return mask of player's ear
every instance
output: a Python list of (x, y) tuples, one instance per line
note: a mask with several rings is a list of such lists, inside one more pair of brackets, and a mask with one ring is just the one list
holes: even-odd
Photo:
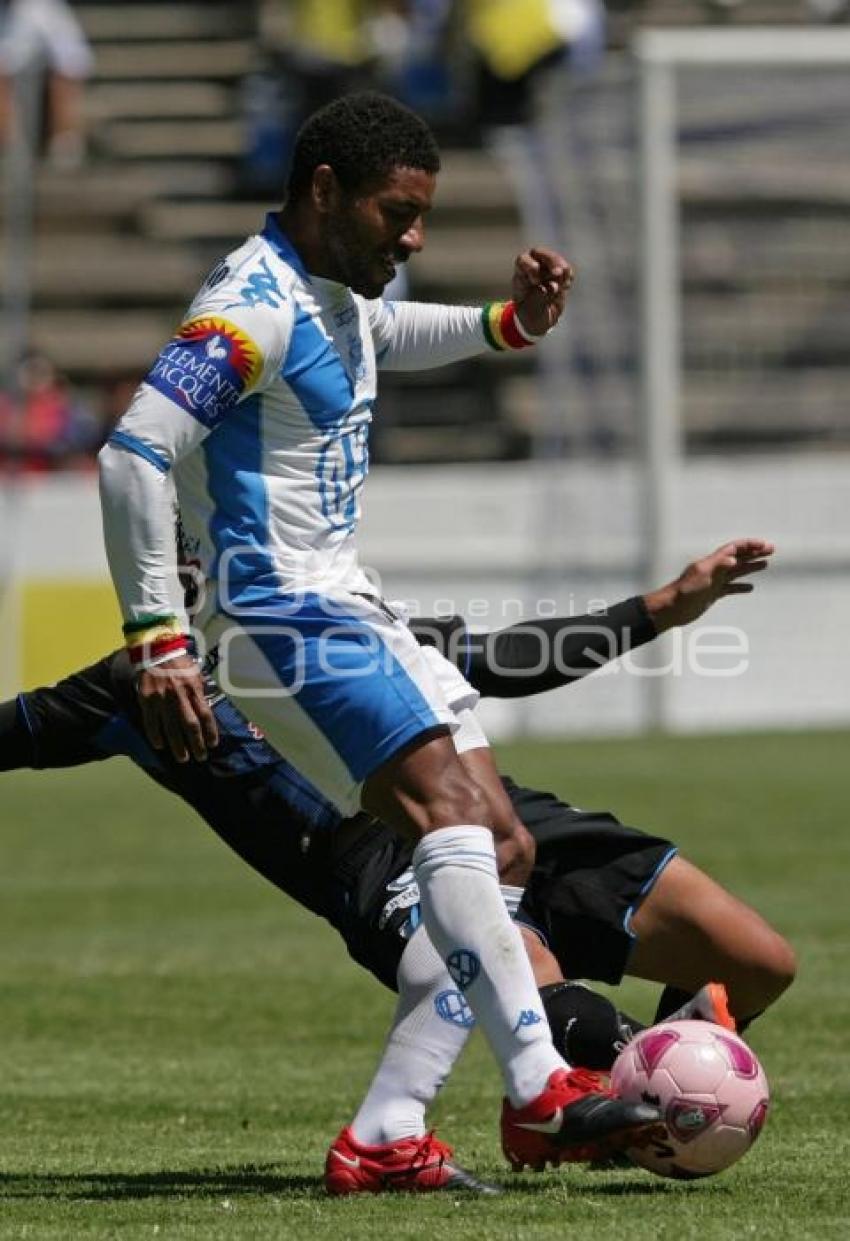
[(338, 204), (341, 192), (336, 175), (330, 165), (322, 164), (314, 169), (311, 190), (313, 204), (316, 210), (323, 214), (327, 214), (333, 211)]

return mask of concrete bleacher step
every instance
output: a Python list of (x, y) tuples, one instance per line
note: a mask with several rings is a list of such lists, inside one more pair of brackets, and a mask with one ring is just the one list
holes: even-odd
[(435, 427), (401, 426), (382, 426), (376, 432), (376, 456), (381, 460), (397, 463), (429, 463), (503, 460), (510, 456), (514, 438), (509, 428), (495, 422), (489, 425), (476, 424), (474, 436), (462, 425)]
[(120, 165), (120, 171), (112, 173), (120, 180), (132, 173), (149, 178), (155, 187), (148, 195), (139, 198), (137, 205), (140, 212), (150, 203), (163, 198), (195, 198), (224, 200), (232, 187), (229, 165), (214, 159), (193, 159), (189, 161), (181, 161), (169, 158), (161, 159), (156, 158), (146, 159), (140, 158), (131, 162), (124, 161)]
[(811, 16), (803, 0), (748, 0), (725, 14), (716, 10), (712, 13), (708, 5), (700, 0), (644, 0), (639, 9), (640, 26), (688, 26), (705, 24), (713, 19), (724, 24), (743, 25), (775, 24), (790, 25), (810, 23)]
[(105, 154), (114, 158), (129, 159), (234, 159), (241, 154), (246, 144), (241, 120), (221, 118), (212, 120), (196, 120), (188, 125), (181, 121), (114, 121), (101, 126), (98, 132), (98, 144)]
[(732, 218), (707, 213), (699, 222), (687, 221), (682, 240), (682, 276), (686, 287), (702, 291), (758, 288), (776, 294), (787, 288), (794, 293), (800, 293), (804, 288), (839, 287), (850, 284), (850, 251), (847, 246), (846, 214), (812, 213), (811, 218), (762, 212), (743, 217), (739, 214)]
[(686, 430), (705, 439), (750, 440), (828, 438), (845, 442), (850, 441), (850, 414), (845, 396), (850, 385), (850, 366), (839, 367), (810, 367), (791, 370), (739, 371), (692, 373), (686, 377), (683, 393), (683, 411)]
[(510, 179), (501, 164), (487, 150), (444, 150), (441, 154), (441, 170), (435, 202), (435, 213), (438, 218), (449, 210), (456, 214), (464, 210), (488, 217), (506, 211), (515, 218), (517, 211), (515, 194)]
[(187, 39), (200, 37), (218, 39), (245, 33), (254, 19), (248, 5), (230, 3), (177, 3), (165, 5), (138, 3), (76, 6), (76, 12), (89, 38), (94, 42), (113, 40), (164, 40)]
[(513, 260), (523, 247), (522, 236), (516, 225), (489, 225), (484, 220), (478, 225), (466, 224), (444, 229), (435, 226), (427, 229), (425, 250), (415, 258), (411, 273), (416, 286), (448, 300), (455, 293), (466, 290), (468, 296), (499, 297), (509, 286)]
[(211, 202), (191, 202), (159, 201), (146, 206), (141, 223), (146, 235), (159, 240), (177, 242), (202, 241), (231, 245), (262, 229), (266, 213), (279, 207), (280, 203), (252, 201)]
[(255, 46), (251, 40), (229, 39), (218, 41), (207, 40), (154, 43), (105, 43), (98, 46), (94, 74), (95, 80), (176, 80), (208, 79), (230, 81), (240, 78), (252, 68), (256, 54)]
[(125, 82), (103, 82), (90, 84), (85, 97), (85, 113), (89, 125), (120, 119), (227, 118), (233, 114), (233, 92), (226, 85), (215, 82), (176, 81), (159, 84), (155, 90), (147, 83)]
[[(203, 272), (203, 265), (189, 249), (157, 246), (139, 237), (118, 238), (94, 234), (69, 237), (56, 235), (40, 238), (35, 248), (32, 275), (34, 295), (40, 307), (78, 304), (82, 295), (88, 307), (104, 303), (111, 306), (162, 305), (167, 302), (186, 303)], [(0, 277), (4, 266), (0, 261)]]
[(157, 192), (157, 180), (138, 167), (128, 169), (118, 178), (112, 170), (89, 165), (71, 174), (42, 169), (36, 180), (35, 205), (35, 223), (38, 233), (71, 234), (94, 232), (104, 235), (131, 229), (140, 204)]
[(118, 314), (103, 311), (38, 309), (32, 317), (30, 338), (32, 347), (47, 354), (72, 380), (88, 382), (97, 381), (120, 374), (139, 376), (145, 372), (173, 331), (178, 317), (172, 311), (122, 312)]

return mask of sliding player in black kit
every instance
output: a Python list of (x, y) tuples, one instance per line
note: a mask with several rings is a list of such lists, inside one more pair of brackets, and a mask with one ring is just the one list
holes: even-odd
[[(588, 989), (566, 980), (595, 979), (615, 984), (627, 973), (666, 984), (656, 1017), (676, 1011), (728, 1022), (721, 983), (725, 985), (732, 1017), (743, 1025), (775, 999), (792, 979), (793, 957), (786, 943), (753, 912), (680, 857), (671, 842), (621, 825), (610, 813), (579, 811), (550, 795), (504, 782), (518, 815), (536, 839), (537, 860), (518, 912), (556, 1044), (569, 1062), (596, 1069), (609, 1068), (620, 1046), (640, 1024)], [(338, 929), (352, 957), (394, 990), (400, 959), (418, 921), (418, 893), (408, 871), (411, 847), (388, 828), (362, 814), (341, 824), (335, 810), (261, 738), (240, 712), (209, 683), (221, 740), (205, 763), (177, 763), (168, 750), (154, 751), (146, 740), (126, 654), (120, 651), (51, 687), (32, 691), (0, 706), (0, 769), (66, 767), (125, 754), (157, 782), (186, 800), (239, 856), (288, 895)], [(528, 695), (567, 685), (671, 628), (695, 620), (719, 598), (752, 588), (740, 579), (765, 564), (772, 548), (756, 540), (739, 540), (692, 564), (669, 586), (613, 606), (604, 615), (533, 621), (487, 635), (470, 635), (460, 618), (411, 622), (420, 642), (437, 644), (482, 694), (499, 697)]]

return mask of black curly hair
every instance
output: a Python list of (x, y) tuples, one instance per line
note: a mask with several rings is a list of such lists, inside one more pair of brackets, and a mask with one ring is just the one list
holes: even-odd
[(371, 183), (381, 182), (394, 168), (405, 167), (437, 173), (440, 167), (439, 151), (434, 137), (426, 123), (412, 111), (393, 98), (377, 92), (359, 92), (340, 97), (314, 113), (305, 121), (297, 136), (286, 190), (287, 202), (294, 203), (309, 190), (315, 168), (322, 164), (330, 165), (344, 190), (349, 192)]

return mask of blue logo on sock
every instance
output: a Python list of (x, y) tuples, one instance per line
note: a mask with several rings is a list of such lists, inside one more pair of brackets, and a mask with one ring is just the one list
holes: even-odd
[(521, 1011), (513, 1032), (517, 1033), (521, 1028), (533, 1026), (542, 1022), (543, 1018), (535, 1010), (530, 1009)]
[(460, 991), (447, 989), (442, 991), (435, 997), (434, 1004), (435, 1010), (439, 1018), (446, 1022), (464, 1028), (472, 1028), (475, 1024), (475, 1019), (468, 1003)]
[(450, 953), (446, 960), (448, 970), (453, 980), (461, 992), (465, 992), (478, 976), (481, 969), (480, 959), (473, 951), (465, 949), (456, 949)]

